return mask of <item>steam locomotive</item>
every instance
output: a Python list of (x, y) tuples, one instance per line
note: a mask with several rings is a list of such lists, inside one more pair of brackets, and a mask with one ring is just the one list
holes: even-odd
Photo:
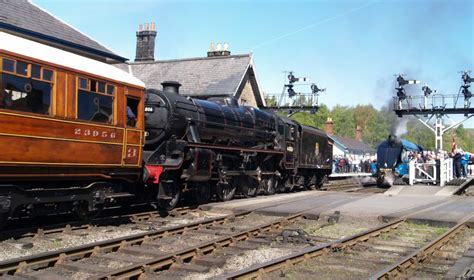
[(158, 189), (157, 201), (161, 208), (170, 209), (176, 206), (182, 192), (190, 192), (197, 203), (204, 203), (210, 200), (213, 194), (221, 201), (231, 200), (237, 192), (246, 197), (254, 196), (259, 193), (272, 194), (276, 192), (290, 191), (297, 186), (306, 188), (313, 185), (321, 185), (331, 171), (332, 143), (325, 133), (315, 128), (301, 125), (287, 118), (251, 107), (239, 106), (234, 98), (216, 98), (209, 100), (190, 99), (179, 95), (179, 82), (164, 82), (162, 91), (147, 89), (145, 105), (145, 116), (146, 138), (144, 151), (145, 169), (144, 180), (147, 185), (156, 185)]
[(386, 141), (379, 144), (377, 148), (377, 185), (380, 187), (390, 187), (396, 181), (402, 180), (408, 176), (409, 171), (408, 164), (410, 160), (409, 155), (410, 152), (422, 152), (423, 150), (421, 147), (405, 139), (401, 139), (394, 135), (389, 135)]

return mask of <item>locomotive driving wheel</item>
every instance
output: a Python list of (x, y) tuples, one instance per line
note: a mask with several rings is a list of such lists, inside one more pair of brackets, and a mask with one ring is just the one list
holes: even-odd
[(235, 184), (231, 184), (230, 182), (220, 182), (216, 184), (216, 194), (217, 198), (221, 201), (228, 201), (232, 199), (233, 199), (234, 196), (236, 191), (236, 187)]
[(267, 195), (273, 195), (276, 191), (276, 180), (274, 176), (270, 176), (270, 177), (262, 179), (260, 182), (260, 189)]
[(195, 184), (194, 188), (192, 193), (194, 202), (197, 204), (204, 204), (209, 202), (211, 197), (211, 191), (210, 184), (206, 182), (202, 182), (204, 183)]
[(245, 197), (247, 198), (256, 196), (258, 184), (256, 180), (251, 177), (244, 175), (235, 178), (235, 184), (239, 189), (240, 193)]

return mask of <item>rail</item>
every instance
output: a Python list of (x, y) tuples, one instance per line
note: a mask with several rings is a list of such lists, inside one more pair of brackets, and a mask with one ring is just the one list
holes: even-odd
[(407, 272), (406, 271), (415, 266), (419, 263), (429, 258), (434, 254), (442, 247), (449, 242), (458, 234), (469, 225), (467, 223), (468, 218), (464, 219), (464, 220), (453, 227), (448, 231), (437, 238), (428, 244), (407, 257), (392, 265), (380, 271), (371, 277), (372, 280), (377, 279), (393, 279), (401, 276)]
[(102, 250), (115, 251), (126, 245), (140, 244), (151, 238), (157, 238), (177, 234), (182, 234), (190, 230), (199, 228), (203, 226), (221, 224), (233, 218), (247, 215), (252, 212), (246, 212), (208, 219), (183, 225), (165, 228), (161, 230), (155, 230), (118, 238), (85, 245), (32, 255), (13, 259), (0, 262), (0, 275), (5, 274), (12, 274), (25, 271), (34, 266), (41, 266), (50, 267), (70, 257), (81, 258), (89, 256)]
[(255, 279), (253, 278), (261, 279), (265, 274), (282, 269), (312, 258), (316, 257), (334, 250), (338, 250), (355, 245), (360, 242), (364, 242), (371, 238), (396, 228), (406, 220), (400, 219), (395, 221), (394, 221), (346, 238), (321, 245), (309, 247), (301, 251), (266, 262), (249, 267), (242, 270), (224, 275), (217, 279)]

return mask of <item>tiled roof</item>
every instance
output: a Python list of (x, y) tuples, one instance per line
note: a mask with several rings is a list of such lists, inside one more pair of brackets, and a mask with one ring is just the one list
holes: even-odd
[[(219, 57), (211, 57), (195, 58), (147, 62), (131, 63), (130, 67), (133, 75), (145, 82), (147, 88), (152, 88), (161, 89), (161, 83), (164, 81), (178, 81), (183, 85), (180, 89), (180, 94), (188, 96), (224, 96), (235, 95), (249, 67), (251, 67), (251, 54), (235, 55)], [(128, 65), (122, 64), (119, 67), (127, 71)]]
[[(28, 37), (55, 45), (59, 45), (81, 52), (85, 52), (97, 56), (109, 58), (121, 62), (125, 61), (126, 59), (116, 54), (99, 43), (46, 11), (27, 0), (0, 0), (0, 29), (9, 32), (18, 33)], [(73, 7), (73, 1), (70, 6)]]
[(342, 145), (344, 149), (346, 149), (351, 152), (372, 153), (376, 151), (367, 144), (362, 141), (345, 137), (340, 136), (330, 135), (329, 137), (334, 140), (337, 144)]

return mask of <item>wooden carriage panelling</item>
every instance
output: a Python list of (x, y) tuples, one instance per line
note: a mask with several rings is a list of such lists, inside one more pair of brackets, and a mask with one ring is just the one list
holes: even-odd
[(144, 124), (143, 117), (143, 87), (55, 64), (22, 54), (0, 49), (0, 165), (41, 165), (82, 166), (87, 167), (102, 166), (140, 166), (142, 161), (143, 129)]

